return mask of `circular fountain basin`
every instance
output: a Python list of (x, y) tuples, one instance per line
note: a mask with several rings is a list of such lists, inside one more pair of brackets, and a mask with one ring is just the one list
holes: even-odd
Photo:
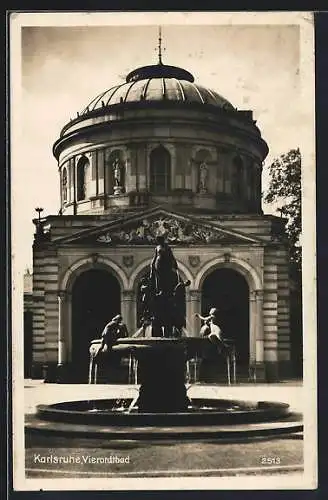
[(56, 437), (63, 436), (70, 438), (81, 438), (114, 440), (173, 440), (177, 442), (183, 440), (202, 440), (229, 441), (249, 439), (268, 438), (303, 432), (302, 416), (290, 412), (288, 404), (262, 401), (254, 402), (208, 398), (198, 398), (192, 399), (191, 404), (186, 411), (171, 413), (150, 413), (139, 411), (138, 407), (129, 408), (133, 402), (132, 398), (59, 402), (55, 404), (38, 406), (36, 415), (29, 417), (26, 421), (26, 434), (32, 436), (39, 435)]
[(194, 425), (198, 426), (205, 425), (231, 425), (272, 421), (289, 416), (289, 405), (284, 403), (269, 402), (261, 401), (256, 403), (236, 400), (212, 399), (214, 398), (194, 399), (185, 411), (170, 413), (140, 411), (136, 405), (130, 410), (128, 409), (134, 400), (128, 398), (124, 399), (109, 399), (72, 401), (57, 403), (50, 405), (38, 405), (36, 414), (42, 419), (60, 422), (83, 424), (126, 426), (136, 425), (141, 426), (153, 426), (172, 425), (177, 426)]

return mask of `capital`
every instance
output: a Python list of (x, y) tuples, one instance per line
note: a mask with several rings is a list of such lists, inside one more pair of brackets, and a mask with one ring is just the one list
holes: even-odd
[(135, 296), (135, 291), (133, 290), (123, 290), (122, 295), (123, 302), (124, 301), (130, 301), (134, 300)]
[(250, 300), (257, 301), (262, 301), (263, 299), (263, 290), (252, 290), (254, 291), (250, 292)]
[(201, 297), (201, 291), (197, 290), (190, 290), (190, 289), (186, 291), (186, 298), (193, 301), (199, 301)]
[(67, 300), (68, 294), (66, 290), (58, 290), (57, 293), (58, 300), (59, 302), (63, 302)]

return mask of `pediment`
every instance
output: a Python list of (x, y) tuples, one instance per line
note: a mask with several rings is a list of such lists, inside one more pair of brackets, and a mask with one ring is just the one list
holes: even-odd
[(259, 241), (245, 235), (231, 231), (199, 218), (191, 217), (162, 209), (157, 209), (139, 213), (137, 215), (112, 221), (98, 227), (85, 230), (69, 237), (62, 238), (58, 243), (64, 244), (99, 245), (107, 245), (111, 246), (124, 245), (131, 245), (135, 246), (146, 245), (154, 245), (157, 236), (164, 235), (167, 242), (172, 245), (241, 244), (252, 244), (259, 243)]

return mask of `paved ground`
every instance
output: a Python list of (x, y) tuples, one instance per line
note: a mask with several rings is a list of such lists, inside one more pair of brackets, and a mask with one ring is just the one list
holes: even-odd
[[(303, 443), (301, 434), (290, 437), (276, 439), (234, 443), (196, 442), (163, 443), (153, 442), (142, 443), (133, 441), (107, 442), (101, 440), (34, 437), (26, 439), (26, 474), (28, 478), (103, 477), (137, 477), (192, 476), (222, 476), (287, 474), (301, 471), (303, 462)], [(36, 405), (71, 400), (134, 396), (137, 386), (98, 386), (45, 384), (41, 382), (27, 380), (25, 384), (24, 407), (27, 414), (34, 413)], [(286, 383), (275, 385), (255, 385), (215, 386), (194, 385), (190, 387), (188, 394), (195, 397), (203, 396), (262, 401), (279, 401), (289, 403), (292, 409), (298, 412), (303, 412), (302, 383)]]

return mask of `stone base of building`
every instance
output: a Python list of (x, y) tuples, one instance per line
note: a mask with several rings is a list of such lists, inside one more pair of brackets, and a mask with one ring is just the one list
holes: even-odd
[(288, 360), (286, 361), (265, 362), (265, 378), (267, 382), (272, 383), (289, 379), (296, 378), (293, 372), (292, 362)]
[(253, 368), (254, 371), (255, 369), (255, 375), (252, 371), (252, 368), (250, 368), (250, 372), (249, 375), (250, 381), (264, 383), (262, 382), (266, 382), (266, 375), (265, 366), (263, 362), (259, 363), (258, 361)]
[(45, 379), (46, 373), (46, 369), (47, 369), (46, 365), (43, 364), (45, 363), (33, 363), (31, 367), (31, 378), (35, 380), (44, 379)]
[(264, 363), (265, 377), (265, 381), (269, 383), (273, 383), (278, 381), (279, 379), (278, 368), (278, 364), (277, 362), (273, 362), (265, 361)]
[(285, 361), (279, 361), (278, 364), (279, 381), (285, 380), (292, 379), (299, 379), (303, 378), (296, 373), (291, 360), (287, 360)]

